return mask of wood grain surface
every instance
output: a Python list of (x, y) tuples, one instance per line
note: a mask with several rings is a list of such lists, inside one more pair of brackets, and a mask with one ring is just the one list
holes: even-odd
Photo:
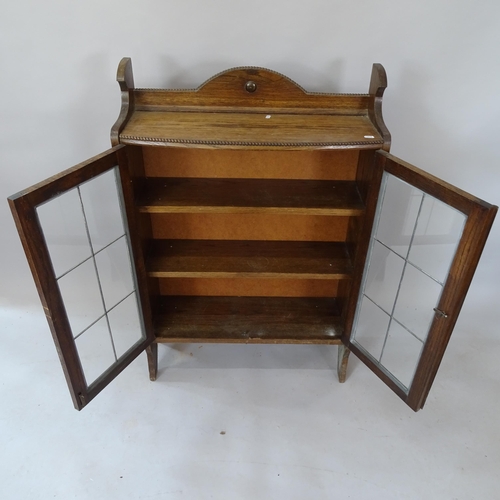
[(161, 313), (156, 319), (156, 342), (219, 342), (242, 343), (293, 343), (306, 344), (310, 343), (339, 344), (341, 329), (335, 299), (319, 298), (230, 297), (163, 297), (161, 307)]
[(143, 185), (143, 189), (138, 198), (137, 204), (141, 212), (150, 213), (248, 213), (321, 215), (354, 216), (363, 214), (364, 208), (355, 183), (347, 181), (323, 181), (256, 179), (204, 179), (182, 178), (149, 178)]
[(147, 262), (147, 272), (150, 277), (167, 278), (171, 277), (176, 278), (222, 278), (237, 277), (262, 278), (347, 279), (351, 277), (352, 267), (344, 243), (307, 242), (231, 241), (217, 240), (155, 240)]
[(120, 142), (124, 144), (152, 144), (171, 146), (204, 146), (247, 147), (264, 148), (268, 147), (283, 148), (334, 148), (338, 147), (369, 148), (376, 149), (384, 143), (382, 137), (368, 117), (363, 115), (313, 115), (276, 113), (270, 108), (268, 112), (257, 113), (221, 112), (200, 112), (172, 111), (168, 112), (150, 111), (135, 111), (130, 118), (120, 135)]

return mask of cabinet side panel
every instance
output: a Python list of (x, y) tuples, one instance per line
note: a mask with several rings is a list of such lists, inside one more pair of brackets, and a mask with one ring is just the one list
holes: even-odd
[[(143, 188), (144, 178), (145, 178), (142, 147), (129, 146), (127, 149), (127, 170), (131, 186), (124, 186), (124, 191), (127, 190), (131, 201), (136, 193), (140, 193)], [(129, 214), (133, 213), (133, 221), (134, 227), (133, 235), (140, 249), (141, 260), (140, 267), (145, 277), (145, 272), (143, 260), (147, 257), (152, 236), (152, 228), (150, 218), (141, 216), (139, 214), (135, 208), (135, 203), (131, 202), (128, 208)], [(145, 304), (145, 316), (150, 317), (145, 319), (146, 328), (151, 329), (152, 322), (151, 315), (157, 307), (159, 292), (158, 285), (156, 280), (147, 279), (143, 285), (144, 294), (148, 294), (148, 298), (143, 299), (150, 304)], [(128, 215), (130, 219), (132, 215)]]
[[(347, 251), (353, 264), (359, 259), (356, 269), (363, 269), (366, 253), (363, 256), (359, 250), (364, 247), (360, 243), (362, 229), (366, 219), (366, 214), (361, 217), (350, 217), (348, 225), (346, 239), (346, 243)], [(359, 151), (356, 173), (356, 179), (357, 187), (361, 197), (362, 202), (366, 206), (369, 189), (373, 174), (374, 151)], [(354, 272), (354, 284), (352, 280), (342, 282), (339, 291), (339, 306), (342, 312), (342, 318), (345, 323), (351, 316), (349, 307), (355, 307), (356, 303), (355, 301), (350, 302), (351, 291), (357, 282), (356, 277), (358, 273)]]
[(343, 308), (344, 338), (348, 339), (351, 332), (364, 270), (379, 194), (383, 170), (382, 165), (383, 161), (371, 151), (362, 151), (360, 155), (357, 176), (357, 185), (366, 209), (364, 217), (351, 218), (347, 232), (348, 249), (353, 265), (353, 278), (346, 287), (344, 294), (345, 307)]

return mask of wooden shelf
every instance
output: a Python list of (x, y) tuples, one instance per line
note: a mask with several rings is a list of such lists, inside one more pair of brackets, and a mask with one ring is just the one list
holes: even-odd
[(165, 109), (161, 111), (135, 111), (120, 135), (120, 142), (126, 144), (180, 146), (185, 145), (190, 147), (203, 146), (214, 146), (254, 148), (295, 148), (299, 149), (314, 148), (338, 148), (355, 147), (356, 149), (380, 147), (384, 142), (382, 137), (366, 113), (346, 114), (308, 114), (306, 110), (291, 112), (276, 112), (272, 109), (249, 112), (223, 112), (219, 111), (201, 112), (192, 110), (178, 111)]
[(217, 342), (238, 343), (341, 344), (340, 337), (342, 332), (338, 306), (335, 299), (327, 298), (216, 297), (187, 297), (163, 296), (160, 308), (160, 314), (156, 317), (155, 328), (156, 341), (162, 343), (190, 342), (195, 343), (213, 343)]
[(151, 213), (253, 213), (278, 214), (355, 216), (364, 214), (364, 208), (355, 182), (347, 181), (278, 180), (274, 179), (211, 179), (189, 178), (148, 178), (142, 187), (143, 196), (139, 195), (138, 204), (140, 212)]
[(276, 278), (309, 279), (350, 279), (352, 271), (352, 266), (344, 243), (316, 242), (249, 241), (205, 240), (154, 240), (146, 267), (149, 276), (159, 278)]

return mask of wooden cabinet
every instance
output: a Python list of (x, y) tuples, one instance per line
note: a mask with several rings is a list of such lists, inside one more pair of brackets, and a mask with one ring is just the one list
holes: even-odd
[(390, 155), (390, 135), (382, 120), (381, 107), (386, 78), (382, 65), (374, 65), (368, 94), (310, 94), (281, 74), (258, 68), (237, 68), (220, 73), (195, 90), (134, 89), (130, 59), (123, 59), (117, 72), (123, 100), (120, 116), (111, 131), (113, 149), (9, 198), (10, 203), (75, 404), (80, 410), (139, 354), (147, 350), (151, 380), (156, 379), (157, 343), (204, 342), (316, 344), (339, 345), (339, 380), (344, 382), (349, 352), (353, 352), (415, 411), (422, 408), (447, 345), (497, 209)]

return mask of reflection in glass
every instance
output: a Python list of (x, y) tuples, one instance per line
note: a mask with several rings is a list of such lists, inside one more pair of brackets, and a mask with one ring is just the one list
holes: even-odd
[(394, 317), (420, 339), (425, 341), (434, 313), (433, 309), (437, 304), (442, 290), (442, 286), (414, 267), (410, 264), (407, 264), (402, 281), (394, 312)]
[(124, 234), (124, 225), (121, 210), (120, 200), (115, 169), (113, 169), (94, 178), (80, 186), (80, 190), (93, 249), (95, 253)]
[(381, 364), (400, 382), (407, 388), (409, 388), (415, 372), (423, 345), (424, 344), (420, 341), (395, 321), (393, 320), (391, 324), (381, 359)]
[(99, 276), (106, 308), (108, 310), (133, 291), (134, 287), (130, 257), (126, 237), (122, 237), (98, 253), (95, 258)]
[(406, 258), (413, 234), (423, 195), (422, 191), (415, 188), (403, 181), (391, 175), (384, 175), (385, 183), (385, 188), (383, 202), (379, 212), (378, 225), (375, 236), (375, 238), (404, 258)]
[(73, 335), (75, 337), (104, 314), (104, 310), (99, 287), (93, 259), (89, 259), (68, 273), (58, 280), (60, 290)]
[(125, 221), (122, 216), (119, 171), (116, 167), (50, 200), (36, 208), (39, 221), (47, 246), (66, 313), (87, 384), (91, 384), (118, 363), (118, 358), (122, 357), (145, 338), (143, 322), (135, 288), (135, 278)]
[(36, 208), (40, 224), (49, 252), (55, 275), (59, 276), (73, 268), (91, 256), (91, 251), (86, 230), (81, 201), (77, 189), (75, 188), (46, 202)]
[(356, 327), (356, 343), (360, 344), (370, 355), (378, 361), (382, 352), (383, 347), (386, 334), (389, 326), (390, 316), (384, 312), (376, 305), (366, 297), (363, 297), (360, 308), (359, 317)]
[(391, 314), (398, 289), (405, 260), (392, 251), (375, 240), (372, 249), (365, 284), (365, 294), (373, 301), (388, 313)]
[[(352, 342), (360, 347), (367, 354), (399, 385), (408, 391), (434, 316), (434, 308), (438, 306), (441, 294), (465, 224), (466, 216), (426, 193), (413, 187), (390, 174), (384, 173), (382, 185), (384, 193), (380, 198), (365, 271), (353, 329)], [(368, 298), (378, 305), (370, 304)]]
[(142, 324), (138, 308), (136, 292), (134, 292), (108, 313), (109, 322), (118, 359), (131, 349), (138, 342), (145, 338), (142, 329)]
[(104, 317), (75, 339), (76, 347), (83, 369), (87, 384), (88, 386), (92, 383), (109, 368), (114, 364), (116, 360), (106, 318)]
[(461, 237), (466, 219), (465, 215), (431, 196), (426, 195), (422, 206), (408, 259), (412, 263), (439, 282), (444, 283), (459, 241)]

